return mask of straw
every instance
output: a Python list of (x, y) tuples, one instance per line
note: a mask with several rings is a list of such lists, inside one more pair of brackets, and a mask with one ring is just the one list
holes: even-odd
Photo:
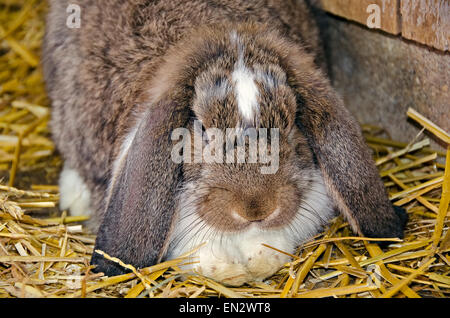
[[(187, 272), (189, 254), (140, 269), (114, 256), (100, 251), (103, 256), (132, 271), (112, 278), (90, 271), (94, 268), (89, 263), (94, 250), (96, 236), (85, 228), (84, 221), (90, 219), (88, 215), (73, 216), (58, 209), (59, 195), (58, 179), (62, 161), (53, 144), (49, 127), (50, 104), (46, 95), (39, 62), (45, 15), (48, 7), (44, 1), (14, 0), (11, 5), (0, 4), (0, 40), (2, 47), (0, 54), (0, 297), (87, 297), (141, 298), (164, 297), (247, 297), (251, 298), (284, 297), (330, 297), (369, 298), (384, 297), (408, 298), (429, 297), (441, 298), (450, 296), (450, 240), (449, 223), (450, 159), (449, 134), (414, 109), (409, 109), (407, 115), (421, 126), (413, 140), (392, 140), (389, 136), (389, 127), (362, 125), (364, 136), (373, 153), (380, 175), (393, 204), (405, 208), (409, 218), (404, 238), (368, 238), (357, 236), (342, 217), (336, 217), (317, 235), (299, 246), (296, 251), (285, 251), (266, 242), (263, 246), (292, 259), (264, 281), (250, 282), (238, 287), (232, 287), (199, 274)], [(436, 139), (448, 145), (446, 151), (431, 148), (430, 139)], [(421, 140), (423, 129), (430, 133)]]

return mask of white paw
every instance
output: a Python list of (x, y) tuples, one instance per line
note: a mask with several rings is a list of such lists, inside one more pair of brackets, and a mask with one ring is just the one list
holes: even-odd
[(59, 205), (61, 210), (70, 210), (70, 214), (74, 216), (83, 215), (91, 215), (90, 198), (90, 192), (87, 187), (83, 180), (79, 174), (76, 170), (70, 169), (65, 166), (61, 173), (59, 181), (60, 197), (60, 201)]

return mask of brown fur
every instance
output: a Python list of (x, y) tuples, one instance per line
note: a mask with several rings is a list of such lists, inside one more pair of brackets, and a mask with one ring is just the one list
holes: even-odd
[[(110, 169), (122, 138), (132, 124), (130, 116), (140, 96), (149, 89), (149, 83), (168, 49), (193, 29), (217, 23), (228, 23), (230, 27), (238, 22), (253, 21), (273, 26), (314, 52), (320, 52), (318, 33), (306, 10), (306, 5), (301, 1), (252, 1), (240, 0), (227, 1), (185, 0), (157, 1), (135, 0), (124, 1), (52, 0), (50, 13), (47, 20), (47, 31), (44, 45), (43, 60), (46, 83), (53, 108), (51, 125), (54, 139), (67, 164), (81, 173), (92, 190), (94, 210), (100, 211), (111, 174)], [(81, 8), (81, 29), (66, 28), (66, 9), (69, 4), (78, 4)]]
[[(95, 246), (140, 268), (161, 260), (166, 250), (177, 207), (177, 194), (188, 179), (208, 189), (201, 198), (200, 216), (223, 231), (239, 230), (243, 225), (225, 213), (221, 218), (214, 217), (214, 210), (229, 211), (231, 206), (245, 219), (252, 221), (266, 219), (277, 205), (283, 210), (280, 217), (268, 223), (267, 227), (279, 227), (287, 224), (302, 198), (302, 189), (292, 181), (294, 177), (307, 189), (309, 181), (301, 172), (315, 168), (315, 159), (326, 181), (328, 193), (357, 233), (372, 236), (402, 236), (403, 223), (390, 204), (357, 124), (347, 111), (321, 71), (322, 54), (317, 29), (303, 1), (214, 1), (198, 0), (148, 1), (140, 0), (118, 1), (69, 1), (53, 0), (51, 6), (44, 48), (44, 68), (46, 81), (53, 108), (52, 128), (55, 141), (67, 164), (81, 173), (90, 188), (97, 222), (102, 221)], [(245, 63), (274, 79), (274, 87), (263, 80), (256, 81), (261, 93), (258, 101), (262, 106), (260, 116), (248, 125), (280, 128), (280, 168), (275, 175), (263, 176), (256, 172), (257, 165), (177, 165), (170, 160), (170, 132), (177, 127), (192, 127), (192, 118), (200, 118), (205, 127), (232, 128), (243, 122), (231, 92), (221, 97), (207, 95), (217, 83), (231, 81), (230, 76), (239, 54), (229, 37), (234, 29), (245, 46), (244, 57)], [(82, 9), (82, 27), (78, 30), (65, 28), (65, 8), (69, 2), (79, 4)], [(126, 134), (139, 123), (137, 134), (117, 174), (113, 175), (113, 165)], [(93, 258), (99, 269), (111, 274), (120, 273), (120, 268), (95, 254)]]

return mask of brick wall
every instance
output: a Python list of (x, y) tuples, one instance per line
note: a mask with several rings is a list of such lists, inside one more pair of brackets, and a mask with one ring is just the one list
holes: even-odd
[[(446, 131), (450, 132), (450, 61), (449, 42), (450, 0), (317, 0), (323, 10), (319, 10), (321, 25), (329, 68), (329, 72), (333, 85), (343, 98), (347, 107), (361, 123), (375, 125), (387, 128), (393, 139), (409, 142), (413, 139), (421, 128), (407, 118), (406, 111), (411, 106)], [(380, 9), (380, 28), (372, 29), (368, 27), (367, 22), (372, 11), (368, 10), (368, 5), (378, 5)], [(439, 144), (432, 145), (439, 148)]]
[(372, 27), (374, 20), (374, 15), (379, 14), (379, 19), (380, 23), (378, 28), (391, 34), (400, 35), (405, 38), (411, 40), (430, 46), (443, 51), (449, 51), (450, 35), (450, 0), (319, 0), (318, 5), (321, 9), (338, 16)]

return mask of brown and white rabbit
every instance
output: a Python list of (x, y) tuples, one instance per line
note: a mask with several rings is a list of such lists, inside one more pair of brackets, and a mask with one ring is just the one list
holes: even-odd
[[(373, 237), (402, 237), (407, 217), (404, 210), (392, 207), (357, 123), (344, 106), (321, 69), (322, 54), (317, 28), (304, 1), (268, 0), (170, 0), (153, 1), (145, 0), (52, 0), (47, 22), (43, 59), (45, 78), (53, 109), (51, 125), (55, 142), (65, 161), (60, 181), (61, 207), (75, 214), (92, 213), (92, 226), (98, 233), (95, 247), (139, 268), (181, 255), (206, 242), (191, 256), (197, 263), (191, 265), (192, 269), (219, 281), (232, 285), (263, 279), (278, 270), (290, 258), (267, 247), (261, 243), (292, 253), (298, 245), (319, 232), (338, 209), (358, 234)], [(261, 173), (261, 163), (174, 162), (172, 151), (177, 142), (171, 133), (182, 127), (193, 137), (196, 122), (200, 122), (203, 130), (235, 128), (279, 128), (277, 167), (275, 173)], [(123, 273), (122, 267), (94, 253), (91, 262), (97, 265), (96, 270), (112, 275)], [(80, 28), (67, 28), (68, 4), (80, 6)], [(204, 138), (201, 147), (216, 141)]]

